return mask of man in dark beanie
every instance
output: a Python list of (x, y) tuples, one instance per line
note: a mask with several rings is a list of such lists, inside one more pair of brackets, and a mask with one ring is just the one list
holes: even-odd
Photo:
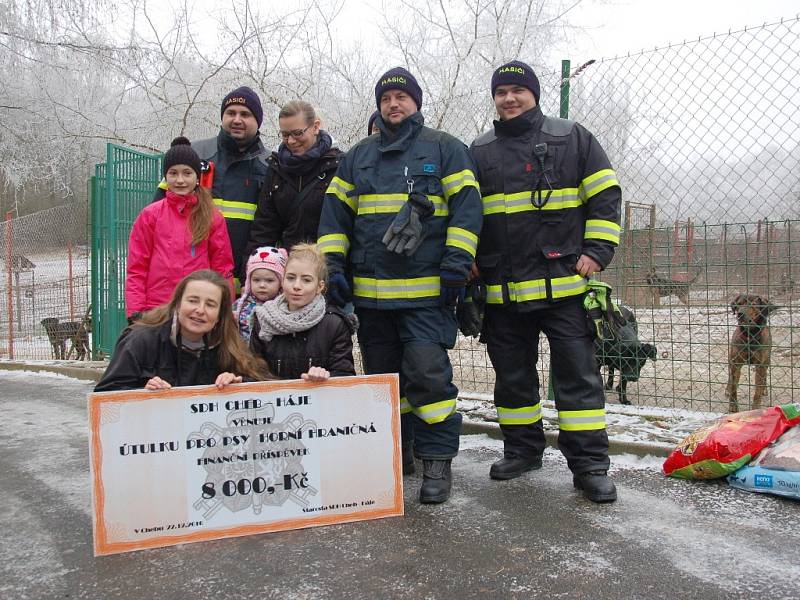
[[(217, 136), (192, 143), (192, 147), (202, 161), (215, 163), (211, 190), (215, 204), (225, 217), (234, 257), (237, 290), (244, 274), (245, 256), (251, 226), (256, 210), (260, 189), (268, 174), (267, 160), (269, 153), (260, 139), (259, 130), (263, 117), (263, 112), (259, 96), (250, 87), (241, 86), (226, 94), (220, 105), (221, 128)], [(155, 199), (163, 198), (165, 187), (163, 180)]]
[(544, 116), (538, 104), (541, 86), (533, 70), (527, 64), (514, 60), (495, 69), (490, 84), (498, 116), (493, 128), (476, 139), (469, 148), (477, 168), (484, 208), (499, 206), (500, 210), (487, 210), (476, 258), (477, 271), (488, 292), (481, 335), (497, 376), (494, 393), (499, 425), (504, 436), (504, 456), (490, 467), (490, 478), (508, 480), (541, 467), (545, 443), (536, 363), (540, 332), (548, 336), (552, 380), (559, 423), (559, 446), (573, 474), (573, 482), (592, 502), (614, 502), (617, 490), (607, 474), (609, 464), (603, 388), (594, 354), (594, 339), (589, 330), (583, 300), (588, 288), (587, 279), (608, 266), (619, 242), (621, 189), (604, 150), (590, 132), (575, 122)]
[(378, 81), (375, 87), (375, 91), (376, 103), (379, 111), (381, 111), (381, 99), (384, 93), (391, 89), (404, 91), (414, 102), (418, 111), (422, 109), (422, 91), (414, 76), (408, 71), (401, 67), (396, 67), (386, 72)]
[[(226, 113), (229, 107), (237, 106), (246, 108), (255, 120), (256, 124), (255, 132), (251, 128), (243, 127), (250, 130), (248, 132), (251, 138), (260, 127), (263, 119), (263, 112), (260, 100), (257, 94), (250, 88), (246, 86), (242, 86), (232, 91), (225, 96), (222, 101), (220, 114), (224, 122)], [(234, 113), (230, 111), (229, 116), (232, 117)]]
[(463, 143), (448, 134), (425, 127), (421, 112), (422, 92), (414, 76), (399, 66), (379, 77), (375, 90), (379, 114), (374, 121), (380, 133), (363, 139), (345, 155), (327, 191), (320, 223), (318, 245), (326, 255), (330, 272), (329, 301), (341, 305), (352, 299), (360, 324), (358, 334), (365, 373), (400, 373), (403, 474), (415, 472), (414, 456), (423, 462), (423, 479), (419, 498), (422, 503), (443, 503), (449, 498), (451, 487), (451, 461), (458, 453), (461, 416), (456, 409), (457, 388), (452, 383), (452, 368), (447, 351), (456, 341), (455, 305), (464, 290), (477, 245), (482, 218), (481, 202), (469, 157)]
[(518, 85), (531, 91), (537, 104), (538, 104), (540, 95), (540, 86), (538, 78), (532, 69), (526, 64), (520, 61), (512, 61), (495, 70), (492, 76), (491, 83), (491, 90), (493, 98), (496, 90), (501, 85)]

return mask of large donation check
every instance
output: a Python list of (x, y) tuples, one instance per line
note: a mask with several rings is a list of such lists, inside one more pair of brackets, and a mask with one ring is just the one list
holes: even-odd
[(321, 384), (297, 380), (237, 384), (220, 391), (213, 386), (186, 387), (156, 392), (142, 390), (96, 393), (88, 397), (95, 556), (189, 542), (403, 515), (398, 378), (396, 374), (335, 378)]

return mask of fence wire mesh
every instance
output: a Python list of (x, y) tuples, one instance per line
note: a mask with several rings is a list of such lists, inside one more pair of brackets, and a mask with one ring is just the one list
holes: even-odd
[[(632, 403), (704, 410), (725, 410), (728, 405), (732, 342), (740, 328), (730, 303), (742, 294), (756, 297), (778, 309), (769, 316), (770, 345), (758, 366), (766, 367), (765, 403), (797, 401), (798, 370), (793, 361), (800, 351), (797, 316), (800, 203), (800, 21), (796, 18), (588, 64), (569, 79), (569, 117), (591, 129), (607, 152), (622, 184), (624, 205), (622, 241), (614, 261), (603, 277), (636, 315), (640, 340), (657, 346), (657, 361), (647, 361), (638, 380), (627, 389)], [(74, 277), (70, 292), (64, 276), (68, 244), (63, 234), (71, 228), (85, 232), (86, 213), (62, 207), (13, 222), (14, 257), (23, 244), (34, 244), (21, 252), (37, 267), (11, 275), (11, 287), (5, 270), (7, 298), (20, 298), (22, 326), (15, 322), (17, 356), (51, 357), (41, 318), (80, 319), (89, 299), (84, 242), (73, 236)], [(426, 122), (468, 142), (490, 126), (495, 111), (487, 89), (474, 89), (443, 101), (432, 94), (426, 102)], [(456, 381), (463, 395), (490, 395), (495, 377), (483, 345), (461, 337), (451, 354)], [(555, 65), (535, 65), (542, 87), (541, 102), (545, 114), (559, 115), (562, 73)], [(757, 367), (744, 365), (738, 390), (739, 408), (750, 408), (756, 390)], [(539, 371), (543, 391), (548, 385), (549, 357), (546, 340), (541, 340)], [(0, 325), (4, 340), (8, 339), (9, 317), (3, 314)], [(37, 305), (25, 299), (32, 288)], [(67, 226), (68, 214), (81, 221)], [(45, 275), (44, 264), (55, 265)]]
[(87, 211), (84, 205), (68, 204), (16, 219), (8, 219), (0, 224), (0, 250), (2, 258), (3, 309), (0, 313), (0, 357), (19, 359), (63, 359), (87, 358), (91, 331), (89, 312), (90, 283), (89, 270), (89, 249), (87, 243)]
[[(628, 399), (634, 403), (701, 410), (728, 410), (730, 366), (742, 361), (740, 344), (733, 341), (741, 330), (730, 303), (743, 294), (778, 308), (768, 319), (771, 345), (750, 340), (747, 349), (756, 365), (744, 365), (738, 389), (738, 408), (747, 409), (761, 392), (756, 384), (758, 365), (767, 370), (764, 403), (797, 402), (800, 372), (793, 363), (800, 350), (798, 323), (798, 235), (800, 200), (800, 22), (797, 18), (621, 57), (596, 61), (570, 79), (569, 117), (585, 125), (601, 142), (616, 170), (623, 189), (624, 208), (622, 241), (612, 265), (601, 277), (614, 286), (616, 296), (633, 309), (638, 321), (639, 339), (657, 346), (657, 361), (644, 364), (639, 381), (628, 388)], [(492, 390), (494, 376), (482, 345), (462, 339), (452, 355), (461, 390), (486, 394)], [(558, 116), (561, 74), (542, 69), (542, 111)], [(539, 370), (542, 389), (547, 387), (549, 360), (546, 342), (542, 342)], [(491, 103), (482, 92), (474, 114), (491, 114)], [(469, 141), (468, 122), (448, 122)], [(608, 393), (609, 400), (617, 401), (617, 393)]]

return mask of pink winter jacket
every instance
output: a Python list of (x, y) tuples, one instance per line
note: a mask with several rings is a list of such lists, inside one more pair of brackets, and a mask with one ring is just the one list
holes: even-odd
[(231, 280), (233, 268), (232, 250), (224, 218), (216, 208), (208, 238), (197, 245), (193, 245), (189, 222), (191, 211), (197, 200), (195, 195), (181, 196), (168, 191), (166, 197), (145, 207), (134, 222), (129, 238), (125, 292), (126, 316), (153, 308), (168, 301), (177, 283), (188, 274), (201, 269), (211, 269)]

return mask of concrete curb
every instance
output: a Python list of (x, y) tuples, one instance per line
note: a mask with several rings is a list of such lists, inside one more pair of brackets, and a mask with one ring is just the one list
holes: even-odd
[[(40, 365), (28, 363), (8, 361), (0, 361), (0, 369), (55, 373), (82, 380), (93, 381), (99, 381), (104, 371), (98, 367), (45, 364)], [(609, 440), (609, 454), (633, 454), (641, 457), (648, 456), (667, 457), (675, 447), (665, 444), (615, 440), (612, 436)], [(495, 422), (463, 420), (461, 431), (461, 435), (486, 434), (495, 439), (503, 440), (499, 425)], [(544, 431), (548, 445), (557, 448), (557, 441), (558, 433), (554, 431)]]
[(83, 367), (67, 365), (60, 365), (44, 364), (40, 365), (28, 363), (5, 361), (0, 362), (0, 370), (19, 371), (48, 372), (62, 375), (82, 380), (93, 381), (99, 381), (105, 370), (91, 367)]
[[(609, 454), (633, 454), (640, 457), (648, 456), (667, 457), (673, 450), (675, 446), (665, 444), (616, 440), (610, 436), (609, 441)], [(461, 435), (486, 434), (495, 439), (503, 439), (499, 424), (492, 422), (480, 422), (465, 420), (462, 422)], [(558, 431), (546, 431), (545, 435), (548, 445), (557, 449)]]

